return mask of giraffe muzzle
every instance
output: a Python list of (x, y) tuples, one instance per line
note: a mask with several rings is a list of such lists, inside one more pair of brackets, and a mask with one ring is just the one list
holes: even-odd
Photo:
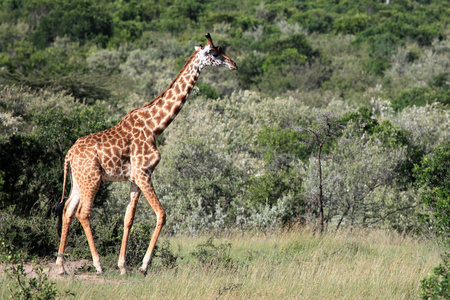
[(235, 62), (231, 61), (228, 63), (228, 66), (231, 71), (232, 70), (237, 70), (238, 68), (237, 64)]

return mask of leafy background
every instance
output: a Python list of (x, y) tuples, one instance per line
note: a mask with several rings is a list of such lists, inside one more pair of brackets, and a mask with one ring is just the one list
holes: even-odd
[[(79, 137), (112, 127), (130, 110), (148, 102), (166, 88), (198, 44), (205, 43), (204, 33), (210, 32), (216, 44), (221, 45), (239, 66), (238, 72), (206, 69), (184, 109), (157, 142), (163, 158), (153, 177), (155, 188), (168, 216), (165, 234), (235, 231), (256, 228), (267, 231), (297, 223), (316, 225), (318, 216), (318, 149), (311, 132), (323, 133), (324, 115), (336, 126), (325, 140), (321, 161), (325, 226), (327, 230), (348, 226), (380, 227), (414, 235), (431, 222), (439, 227), (421, 232), (443, 241), (448, 233), (449, 174), (449, 135), (450, 4), (445, 0), (353, 1), (207, 1), (21, 0), (1, 0), (0, 7), (0, 236), (12, 246), (34, 256), (53, 256), (58, 244), (54, 212), (62, 192), (63, 159), (70, 147)], [(127, 183), (103, 184), (97, 197), (93, 220), (98, 249), (103, 253), (117, 253), (129, 187)], [(145, 200), (141, 198), (131, 242), (136, 247), (138, 239), (151, 231), (147, 224), (155, 224), (156, 218)], [(79, 225), (75, 221), (69, 242), (74, 256), (89, 257), (88, 248)]]

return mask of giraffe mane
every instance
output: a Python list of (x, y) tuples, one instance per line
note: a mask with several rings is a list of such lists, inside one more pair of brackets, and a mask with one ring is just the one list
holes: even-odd
[(192, 61), (196, 57), (198, 53), (201, 49), (203, 47), (201, 47), (197, 49), (196, 50), (191, 56), (180, 71), (176, 77), (171, 83), (161, 94), (156, 97), (151, 101), (143, 106), (143, 107), (147, 108), (150, 107), (156, 103), (159, 99), (163, 98), (166, 92), (172, 88), (175, 83), (179, 78), (186, 68)]

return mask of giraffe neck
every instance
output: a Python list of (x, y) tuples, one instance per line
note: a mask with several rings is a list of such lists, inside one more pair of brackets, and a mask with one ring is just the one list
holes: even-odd
[(179, 112), (187, 99), (190, 93), (195, 85), (204, 66), (201, 64), (201, 60), (199, 57), (199, 50), (197, 50), (190, 58), (183, 68), (169, 86), (168, 88), (152, 101), (144, 106), (151, 110), (154, 117), (154, 125), (153, 132), (155, 137), (159, 136), (165, 128), (169, 125)]

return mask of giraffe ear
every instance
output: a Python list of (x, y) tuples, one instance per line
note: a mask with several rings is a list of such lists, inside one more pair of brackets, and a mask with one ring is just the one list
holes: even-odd
[(198, 46), (196, 46), (194, 47), (196, 51), (200, 49), (203, 49), (203, 45), (201, 44)]

